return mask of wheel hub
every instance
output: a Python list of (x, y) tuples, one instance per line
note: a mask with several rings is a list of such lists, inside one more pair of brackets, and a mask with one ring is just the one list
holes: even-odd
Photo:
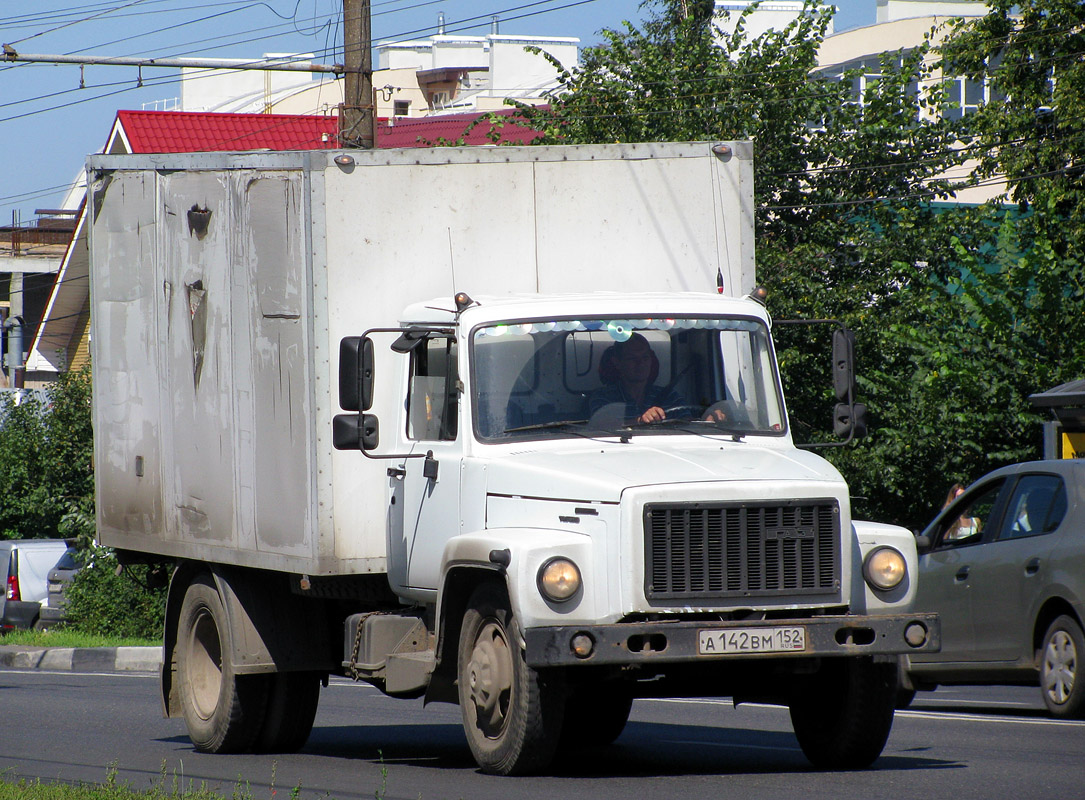
[(1053, 702), (1060, 704), (1067, 703), (1073, 689), (1076, 672), (1076, 650), (1072, 638), (1064, 631), (1059, 630), (1050, 639), (1044, 653), (1044, 690)]
[(470, 698), (476, 710), (476, 725), (487, 737), (496, 738), (502, 731), (507, 721), (509, 705), (512, 689), (512, 654), (502, 627), (495, 622), (488, 622), (482, 628), (476, 638), (468, 666), (468, 675)]
[(190, 660), (186, 677), (192, 687), (191, 695), (195, 711), (200, 718), (206, 720), (210, 719), (217, 706), (222, 684), (222, 668), (221, 653), (217, 626), (211, 614), (205, 611), (200, 614), (192, 628), (191, 639), (189, 645)]

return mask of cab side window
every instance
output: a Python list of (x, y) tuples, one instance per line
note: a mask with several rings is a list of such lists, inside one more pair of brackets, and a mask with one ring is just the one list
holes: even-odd
[(999, 481), (961, 498), (950, 507), (950, 513), (941, 520), (936, 537), (936, 547), (943, 548), (979, 542), (992, 523), (999, 495), (1004, 483)]
[(1053, 475), (1026, 475), (1019, 480), (1008, 505), (999, 539), (1022, 538), (1039, 535), (1053, 531), (1058, 528), (1067, 510), (1066, 489), (1060, 477)]
[(455, 440), (457, 435), (457, 425), (459, 397), (459, 385), (457, 365), (456, 340), (450, 337), (431, 337), (412, 350), (408, 402), (408, 438), (419, 440)]

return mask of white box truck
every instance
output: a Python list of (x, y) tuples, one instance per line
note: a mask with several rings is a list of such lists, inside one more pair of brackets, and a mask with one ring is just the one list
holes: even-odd
[[(196, 749), (213, 752), (292, 750), (305, 743), (327, 675), (354, 676), (393, 696), (459, 703), (471, 752), (486, 772), (515, 775), (544, 768), (562, 747), (609, 744), (621, 733), (635, 697), (722, 696), (787, 704), (803, 751), (818, 767), (864, 766), (879, 756), (893, 721), (897, 654), (938, 648), (938, 618), (912, 612), (916, 555), (908, 530), (851, 520), (848, 485), (829, 463), (792, 442), (765, 306), (748, 296), (754, 287), (752, 147), (749, 141), (568, 147), (441, 148), (433, 150), (97, 156), (88, 159), (95, 451), (99, 538), (125, 561), (170, 564), (162, 687), (166, 714), (183, 716)], [(844, 347), (835, 365), (847, 379), (851, 359)]]

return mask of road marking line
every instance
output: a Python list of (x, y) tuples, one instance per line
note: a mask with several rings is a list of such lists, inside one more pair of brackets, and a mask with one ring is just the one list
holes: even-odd
[(926, 712), (907, 710), (898, 710), (895, 714), (906, 718), (966, 721), (1014, 723), (1030, 725), (1039, 725), (1085, 727), (1085, 721), (1065, 720), (1050, 718), (1040, 719), (972, 714), (953, 712)]

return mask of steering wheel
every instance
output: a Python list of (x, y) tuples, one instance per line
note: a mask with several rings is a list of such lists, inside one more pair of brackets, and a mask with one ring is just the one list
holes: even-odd
[(700, 419), (701, 415), (704, 411), (704, 407), (699, 405), (686, 404), (664, 408), (665, 419), (660, 421), (670, 420), (673, 418), (693, 420)]

